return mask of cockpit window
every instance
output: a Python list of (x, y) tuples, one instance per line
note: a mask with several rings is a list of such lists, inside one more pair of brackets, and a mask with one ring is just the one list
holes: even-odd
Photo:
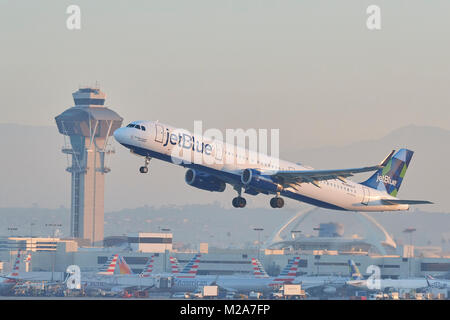
[(125, 127), (135, 128), (139, 130), (141, 130), (146, 131), (146, 130), (145, 126), (138, 125), (131, 123), (129, 124)]

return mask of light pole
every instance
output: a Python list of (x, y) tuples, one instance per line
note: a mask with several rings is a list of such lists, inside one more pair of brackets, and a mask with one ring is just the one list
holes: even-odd
[(411, 259), (414, 254), (414, 250), (412, 246), (412, 233), (416, 231), (416, 229), (411, 227), (406, 229), (402, 231), (405, 233), (409, 233), (409, 240), (410, 238), (409, 246), (408, 259), (409, 279), (411, 276)]
[[(53, 282), (53, 277), (55, 269), (56, 257), (57, 245), (55, 242), (55, 247), (53, 251), (52, 258), (52, 280)], [(61, 224), (45, 224), (46, 227), (50, 227), (53, 228), (53, 232), (52, 237), (55, 238), (56, 228), (56, 227), (60, 227), (63, 225)]]
[(260, 260), (260, 232), (264, 230), (263, 228), (253, 228), (253, 230), (258, 232), (258, 260)]

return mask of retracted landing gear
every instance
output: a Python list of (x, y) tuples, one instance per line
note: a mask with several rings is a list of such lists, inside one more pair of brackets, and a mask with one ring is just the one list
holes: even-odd
[(235, 187), (234, 188), (238, 193), (238, 197), (233, 198), (232, 203), (233, 207), (238, 208), (244, 208), (246, 205), (246, 199), (241, 196), (242, 187)]
[(270, 204), (272, 208), (282, 208), (284, 206), (284, 202), (283, 198), (276, 196), (278, 197), (275, 197), (270, 200)]
[(146, 157), (145, 159), (145, 163), (144, 166), (140, 167), (139, 169), (140, 173), (148, 173), (148, 166), (150, 162), (151, 158), (150, 157)]

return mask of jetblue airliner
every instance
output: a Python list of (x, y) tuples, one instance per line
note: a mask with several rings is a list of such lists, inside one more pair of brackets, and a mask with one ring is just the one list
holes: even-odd
[[(135, 121), (113, 132), (115, 139), (133, 153), (145, 158), (144, 166), (140, 167), (140, 173), (147, 173), (150, 160), (154, 158), (180, 165), (188, 169), (185, 175), (185, 182), (193, 187), (214, 192), (223, 192), (229, 183), (237, 192), (238, 196), (233, 198), (232, 205), (237, 208), (245, 208), (246, 202), (242, 192), (254, 196), (259, 194), (274, 195), (270, 202), (271, 208), (282, 208), (284, 204), (282, 196), (324, 208), (351, 211), (391, 211), (408, 210), (410, 205), (432, 203), (428, 201), (414, 200), (399, 200), (396, 196), (414, 152), (403, 148), (397, 152), (393, 150), (380, 164), (366, 167), (334, 170), (316, 170), (310, 167), (282, 160), (237, 146), (191, 133), (156, 121)], [(369, 179), (361, 183), (356, 183), (346, 178), (355, 174), (369, 171), (376, 171)]]

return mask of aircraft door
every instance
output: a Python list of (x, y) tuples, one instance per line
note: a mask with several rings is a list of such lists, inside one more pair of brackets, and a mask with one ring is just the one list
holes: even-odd
[(159, 124), (155, 124), (156, 133), (155, 137), (155, 141), (158, 142), (162, 143), (164, 138), (164, 128), (163, 126)]
[(223, 143), (220, 141), (216, 141), (215, 144), (215, 156), (216, 160), (217, 160), (221, 161), (223, 156)]
[(364, 205), (368, 205), (368, 204), (370, 197), (370, 192), (368, 188), (366, 187), (362, 187), (363, 191), (363, 198), (361, 202)]

